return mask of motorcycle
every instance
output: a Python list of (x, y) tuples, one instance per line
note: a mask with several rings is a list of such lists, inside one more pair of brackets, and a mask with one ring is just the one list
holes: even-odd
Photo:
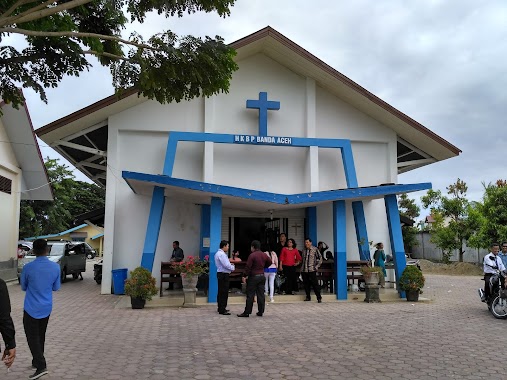
[[(506, 273), (505, 273), (496, 269), (496, 273), (491, 276), (489, 280), (490, 293), (488, 298), (484, 301), (488, 304), (488, 308), (495, 318), (502, 319), (507, 319), (507, 289), (504, 289), (502, 285), (505, 281)], [(483, 289), (477, 289), (482, 301), (485, 296)]]

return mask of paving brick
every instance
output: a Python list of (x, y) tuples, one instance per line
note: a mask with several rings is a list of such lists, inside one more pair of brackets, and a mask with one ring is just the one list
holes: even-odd
[[(48, 327), (46, 353), (50, 374), (46, 379), (123, 379), (253, 379), (444, 379), (504, 379), (507, 372), (507, 362), (499, 360), (485, 368), (483, 355), (485, 342), (495, 342), (502, 348), (507, 322), (494, 319), (478, 299), (476, 289), (482, 285), (479, 277), (426, 275), (427, 285), (424, 296), (433, 301), (424, 303), (392, 302), (369, 304), (360, 302), (365, 296), (358, 294), (359, 301), (315, 303), (277, 303), (269, 305), (263, 318), (237, 318), (234, 314), (243, 311), (244, 305), (230, 304), (232, 316), (218, 316), (215, 305), (192, 308), (169, 308), (157, 307), (138, 310), (115, 307), (124, 296), (101, 295), (89, 269), (82, 281), (68, 281), (54, 296), (55, 303)], [(18, 284), (9, 284), (18, 347), (16, 361), (7, 379), (26, 379), (33, 371), (30, 367), (31, 358), (22, 327), (22, 308), (24, 295)]]

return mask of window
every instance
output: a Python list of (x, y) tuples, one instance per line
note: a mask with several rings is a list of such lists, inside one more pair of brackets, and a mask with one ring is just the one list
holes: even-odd
[(9, 179), (0, 175), (0, 191), (8, 194), (12, 194), (11, 193), (12, 180)]

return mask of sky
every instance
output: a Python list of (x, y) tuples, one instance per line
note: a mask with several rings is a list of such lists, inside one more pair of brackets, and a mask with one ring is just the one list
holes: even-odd
[[(480, 200), (483, 193), (483, 183), (493, 182), (500, 178), (507, 179), (505, 160), (502, 151), (507, 142), (507, 135), (504, 131), (507, 98), (505, 90), (507, 86), (507, 0), (481, 2), (468, 0), (360, 0), (338, 1), (260, 0), (250, 1), (238, 0), (232, 9), (230, 18), (221, 18), (215, 14), (186, 15), (182, 18), (167, 18), (154, 14), (149, 16), (144, 24), (132, 24), (125, 30), (124, 37), (137, 30), (145, 39), (158, 32), (169, 29), (181, 35), (190, 34), (203, 37), (221, 35), (228, 44), (269, 25), (363, 87), (425, 126), (462, 150), (461, 156), (434, 164), (400, 175), (399, 183), (432, 182), (433, 188), (445, 192), (445, 188), (459, 178), (467, 182), (469, 200)], [(48, 104), (43, 104), (35, 93), (25, 90), (25, 94), (35, 129), (113, 94), (109, 69), (99, 66), (95, 61), (94, 68), (78, 77), (65, 78), (56, 89), (47, 89)], [(56, 153), (41, 141), (43, 156), (55, 157)], [(418, 200), (424, 193), (419, 192), (410, 196)]]

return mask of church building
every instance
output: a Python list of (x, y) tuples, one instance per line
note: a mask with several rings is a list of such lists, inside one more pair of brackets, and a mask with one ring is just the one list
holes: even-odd
[[(425, 127), (380, 99), (270, 27), (266, 28), (230, 44), (237, 52), (236, 61), (240, 69), (233, 74), (229, 93), (177, 103), (163, 104), (138, 96), (135, 90), (125, 93), (121, 97), (111, 96), (37, 130), (38, 136), (54, 148), (97, 184), (106, 187), (104, 262), (102, 293), (111, 293), (111, 269), (145, 266), (159, 279), (160, 262), (169, 260), (173, 241), (178, 240), (186, 256), (213, 256), (218, 249), (220, 240), (230, 240), (231, 249), (239, 249), (242, 259), (247, 257), (252, 239), (275, 245), (279, 233), (284, 232), (302, 248), (305, 236), (328, 244), (335, 257), (336, 295), (338, 299), (347, 299), (346, 260), (370, 259), (371, 242), (384, 242), (386, 253), (393, 255), (397, 278), (406, 265), (396, 195), (431, 188), (431, 183), (398, 184), (398, 174), (459, 155), (460, 150)], [(215, 260), (210, 260), (209, 302), (215, 302), (217, 288)]]

